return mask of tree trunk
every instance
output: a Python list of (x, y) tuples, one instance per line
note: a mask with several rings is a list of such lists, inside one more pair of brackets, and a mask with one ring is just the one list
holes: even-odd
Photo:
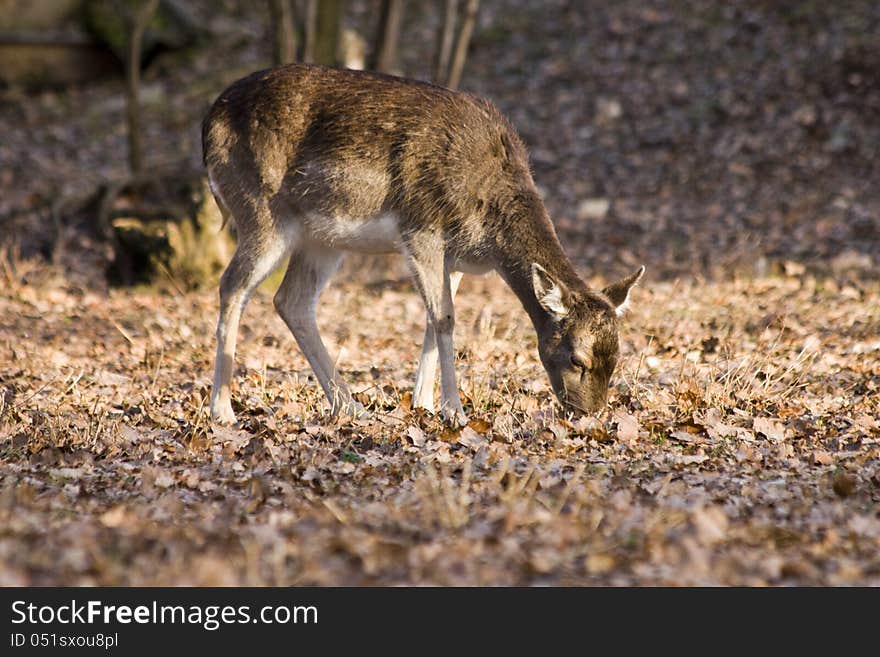
[(306, 5), (304, 21), (304, 38), (303, 49), (301, 58), (304, 63), (314, 63), (315, 59), (315, 45), (317, 26), (317, 10), (318, 4), (317, 0), (306, 0)]
[(323, 0), (318, 2), (314, 50), (314, 61), (319, 64), (331, 66), (337, 64), (337, 58), (344, 4), (344, 0)]
[(380, 22), (372, 56), (373, 60), (370, 67), (374, 70), (387, 73), (392, 72), (396, 67), (399, 36), (403, 12), (403, 0), (382, 0)]
[(449, 89), (456, 89), (460, 82), (469, 44), (473, 29), (479, 5), (479, 0), (467, 0), (464, 19), (458, 37), (456, 44), (455, 51), (446, 85)]
[(132, 175), (137, 176), (141, 173), (142, 167), (141, 122), (139, 99), (141, 57), (143, 37), (144, 32), (152, 16), (158, 7), (159, 0), (146, 0), (140, 7), (135, 15), (130, 35), (127, 66), (127, 94), (126, 92), (129, 153), (129, 164)]
[(296, 60), (297, 41), (293, 11), (291, 0), (269, 0), (271, 27), (273, 34), (273, 60), (276, 65), (286, 64)]
[(438, 84), (444, 84), (448, 78), (449, 65), (455, 34), (455, 29), (457, 14), (458, 0), (446, 0), (444, 7), (443, 21), (438, 31), (437, 54), (433, 78), (434, 82)]

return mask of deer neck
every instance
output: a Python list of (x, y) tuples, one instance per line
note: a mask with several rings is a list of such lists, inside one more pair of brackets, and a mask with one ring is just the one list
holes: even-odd
[(532, 280), (532, 264), (536, 262), (573, 293), (583, 291), (587, 288), (576, 272), (573, 265), (561, 246), (552, 223), (537, 193), (520, 198), (506, 214), (502, 222), (502, 229), (499, 233), (497, 267), (498, 272), (519, 299), (540, 336), (550, 328), (551, 317), (537, 299)]

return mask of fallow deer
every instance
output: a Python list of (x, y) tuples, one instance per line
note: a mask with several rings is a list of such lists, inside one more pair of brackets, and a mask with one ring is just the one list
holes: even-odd
[(203, 155), (211, 189), (225, 220), (234, 221), (238, 246), (220, 282), (220, 311), (210, 416), (219, 423), (235, 422), (229, 390), (239, 322), (250, 293), (285, 259), (289, 264), (273, 303), (310, 364), (335, 413), (361, 414), (363, 410), (338, 374), (320, 336), (314, 315), (319, 295), (347, 252), (404, 254), (426, 307), (427, 321), (413, 395), (413, 406), (434, 410), (433, 388), (439, 356), (442, 417), (459, 425), (466, 421), (456, 382), (453, 341), (453, 299), (461, 274), (497, 271), (521, 301), (537, 332), (539, 355), (556, 396), (566, 409), (582, 414), (602, 408), (618, 356), (618, 320), (633, 285), (643, 276), (644, 268), (598, 292), (581, 280), (562, 247), (529, 170), (527, 150), (511, 125), (493, 104), (476, 96), (417, 81), (373, 73), (304, 65), (289, 65), (254, 73), (230, 85), (213, 104), (202, 125)]

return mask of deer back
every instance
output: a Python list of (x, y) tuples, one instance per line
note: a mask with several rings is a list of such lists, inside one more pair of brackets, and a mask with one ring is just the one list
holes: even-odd
[(365, 220), (393, 211), (403, 232), (439, 228), (448, 233), (453, 241), (481, 242), (494, 217), (503, 214), (519, 194), (535, 193), (525, 149), (504, 116), (488, 101), (426, 83), (377, 74), (302, 65), (291, 65), (252, 74), (230, 86), (215, 102), (203, 124), (203, 154), (212, 184), (237, 219), (250, 207), (267, 204), (275, 216), (322, 216)]

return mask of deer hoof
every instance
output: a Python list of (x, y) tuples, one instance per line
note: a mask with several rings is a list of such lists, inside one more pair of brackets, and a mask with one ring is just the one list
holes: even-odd
[(232, 425), (236, 423), (236, 417), (232, 409), (231, 404), (228, 403), (219, 405), (211, 409), (211, 418), (213, 422), (222, 425)]
[(444, 407), (441, 411), (441, 415), (448, 424), (454, 427), (462, 427), (466, 426), (468, 422), (468, 418), (461, 407), (457, 408)]

